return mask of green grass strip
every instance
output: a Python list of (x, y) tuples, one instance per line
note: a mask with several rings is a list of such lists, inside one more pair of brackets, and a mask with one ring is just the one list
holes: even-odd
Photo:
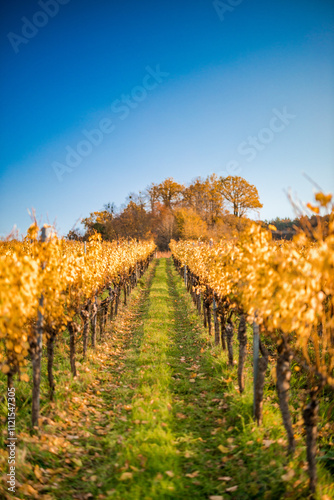
[(124, 465), (119, 470), (118, 485), (112, 498), (127, 499), (131, 500), (180, 498), (181, 488), (181, 482), (179, 473), (179, 453), (175, 445), (175, 437), (171, 429), (172, 420), (171, 409), (172, 398), (170, 391), (170, 386), (172, 382), (171, 373), (167, 358), (167, 353), (170, 346), (170, 332), (173, 328), (173, 312), (170, 306), (170, 295), (168, 289), (165, 259), (160, 259), (158, 263), (148, 299), (149, 307), (144, 319), (143, 334), (140, 352), (137, 362), (137, 367), (139, 383), (132, 405), (132, 413), (129, 425), (131, 430), (122, 446), (120, 461)]

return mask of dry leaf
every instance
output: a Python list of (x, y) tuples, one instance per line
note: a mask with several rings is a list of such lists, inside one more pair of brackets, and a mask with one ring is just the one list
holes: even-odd
[(36, 465), (34, 469), (34, 473), (37, 479), (41, 482), (43, 482), (42, 479), (42, 474), (40, 469), (38, 465)]
[(231, 487), (226, 489), (225, 491), (228, 492), (233, 492), (237, 490), (238, 488), (237, 484), (236, 486)]
[(218, 448), (222, 453), (229, 453), (230, 450), (226, 447), (222, 446), (224, 445), (219, 445)]
[(32, 485), (26, 484), (24, 484), (20, 486), (20, 493), (24, 493), (28, 498), (32, 495), (36, 497), (38, 496), (38, 491), (31, 486)]
[(77, 458), (73, 458), (72, 460), (75, 464), (76, 465), (79, 467), (82, 467), (83, 465), (81, 460)]
[(196, 472), (186, 474), (185, 476), (190, 478), (194, 478), (198, 476), (199, 475), (199, 471), (194, 471)]
[(120, 477), (119, 480), (122, 481), (130, 479), (132, 479), (133, 475), (131, 472), (123, 472)]
[(295, 475), (295, 471), (292, 469), (290, 469), (287, 473), (281, 476), (281, 479), (284, 481), (288, 481)]

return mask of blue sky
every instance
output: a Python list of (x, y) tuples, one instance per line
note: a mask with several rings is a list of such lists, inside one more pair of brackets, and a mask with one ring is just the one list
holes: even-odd
[(257, 186), (262, 204), (261, 219), (294, 215), (285, 194), (289, 188), (306, 202), (312, 199), (312, 186), (301, 173), (306, 173), (328, 192), (334, 192), (334, 6), (331, 0), (220, 1), (220, 9), (209, 0), (158, 0), (152, 1), (62, 0), (14, 1), (2, 5), (0, 26), (2, 71), (1, 90), (0, 236), (8, 234), (15, 224), (24, 233), (31, 222), (27, 209), (35, 209), (39, 220), (56, 222), (60, 233), (65, 234), (81, 218), (111, 202), (121, 205), (129, 192), (144, 190), (147, 185), (171, 176), (183, 184), (198, 176), (238, 174)]

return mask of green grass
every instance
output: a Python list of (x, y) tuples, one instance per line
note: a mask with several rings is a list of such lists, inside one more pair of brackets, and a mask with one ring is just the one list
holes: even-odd
[(168, 289), (165, 260), (160, 260), (158, 264), (148, 298), (148, 307), (145, 311), (140, 351), (137, 360), (136, 367), (138, 379), (138, 385), (131, 406), (131, 418), (129, 422), (130, 431), (121, 445), (119, 453), (119, 463), (115, 477), (115, 491), (112, 497), (117, 499), (182, 498), (182, 483), (180, 479), (179, 462), (179, 453), (172, 427), (172, 395), (170, 389), (172, 381), (172, 373), (167, 357), (170, 346), (170, 333), (173, 327), (173, 317), (170, 305), (170, 298)]
[[(266, 381), (263, 424), (257, 428), (252, 417), (252, 370), (250, 353), (246, 365), (246, 390), (241, 396), (237, 390), (237, 367), (228, 367), (226, 353), (212, 343), (170, 259), (162, 259), (154, 261), (130, 298), (128, 308), (121, 308), (119, 316), (109, 329), (104, 342), (98, 345), (96, 351), (89, 349), (86, 361), (79, 357), (78, 376), (74, 381), (70, 374), (66, 343), (57, 347), (55, 365), (57, 390), (55, 403), (48, 403), (45, 365), (43, 374), (41, 415), (45, 416), (39, 436), (30, 436), (29, 431), (31, 396), (26, 383), (16, 382), (17, 400), (18, 459), (17, 478), (23, 486), (18, 489), (17, 498), (68, 499), (115, 499), (119, 500), (192, 499), (286, 499), (298, 500), (307, 498), (307, 475), (304, 439), (300, 422), (300, 396), (304, 386), (294, 377), (292, 381), (291, 407), (298, 445), (294, 459), (287, 458), (285, 433), (281, 420), (275, 386), (269, 367)], [(323, 500), (334, 498), (332, 456), (329, 435), (332, 428), (333, 403), (330, 394), (323, 398), (320, 408), (321, 415), (319, 443), (322, 451), (318, 461), (319, 483), (317, 498)], [(251, 351), (251, 329), (248, 333)], [(1, 410), (4, 416), (5, 406), (3, 402)], [(4, 465), (4, 451), (0, 458)], [(0, 383), (6, 384), (3, 376)]]

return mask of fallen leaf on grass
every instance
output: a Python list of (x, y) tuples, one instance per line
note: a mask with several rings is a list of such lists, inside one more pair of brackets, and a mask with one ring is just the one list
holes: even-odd
[(123, 472), (120, 477), (119, 480), (122, 481), (130, 479), (132, 479), (133, 475), (131, 472)]
[(28, 495), (30, 496), (32, 495), (36, 497), (38, 495), (38, 491), (31, 486), (32, 485), (26, 484), (24, 484), (20, 486), (20, 493), (22, 493), (28, 496)]
[(78, 467), (82, 467), (83, 465), (81, 460), (77, 458), (73, 458), (72, 460), (76, 466), (77, 465)]
[(276, 441), (270, 440), (263, 440), (263, 443), (266, 448), (267, 448)]
[(38, 465), (36, 465), (34, 469), (34, 473), (36, 477), (39, 481), (43, 483), (41, 470), (40, 469)]
[(49, 469), (46, 469), (46, 472), (51, 475), (54, 475), (63, 473), (66, 470), (63, 468), (51, 469), (47, 468)]
[(182, 419), (183, 419), (187, 418), (187, 416), (181, 413), (177, 413), (176, 416), (177, 418)]
[(198, 476), (199, 475), (199, 471), (194, 471), (196, 472), (186, 474), (185, 476), (190, 478), (194, 478)]
[(224, 445), (219, 445), (218, 448), (222, 453), (229, 453), (230, 450), (226, 447), (222, 446)]
[(165, 474), (169, 476), (170, 477), (174, 477), (174, 473), (171, 471), (165, 471)]
[(232, 480), (232, 478), (228, 476), (222, 476), (224, 477), (219, 477), (218, 480), (224, 481), (228, 482), (228, 481)]
[(281, 476), (281, 478), (282, 480), (287, 482), (288, 481), (295, 475), (295, 471), (292, 469), (290, 469), (287, 473)]
[(223, 500), (223, 496), (217, 495), (212, 495), (214, 496), (210, 496), (209, 499), (210, 500)]
[(226, 489), (225, 491), (228, 492), (233, 492), (237, 490), (238, 488), (237, 484), (236, 486), (232, 486), (232, 487)]

